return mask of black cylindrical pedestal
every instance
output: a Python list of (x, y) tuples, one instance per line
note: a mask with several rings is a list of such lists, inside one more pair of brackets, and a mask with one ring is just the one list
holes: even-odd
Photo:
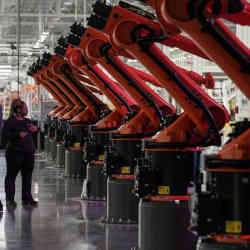
[(106, 178), (103, 173), (103, 164), (95, 164), (91, 163), (87, 165), (87, 174), (83, 184), (83, 189), (81, 197), (82, 199), (93, 200), (106, 200), (107, 190)]
[(138, 219), (138, 202), (137, 198), (133, 195), (132, 191), (134, 187), (134, 180), (128, 179), (121, 179), (109, 178), (107, 184), (107, 223), (114, 223), (123, 224), (127, 223), (130, 224), (137, 223)]
[(71, 177), (80, 178), (85, 178), (86, 176), (86, 168), (84, 163), (83, 162), (83, 154), (82, 149), (78, 150), (72, 150), (71, 153), (71, 168), (70, 175)]
[(65, 169), (64, 176), (66, 177), (70, 177), (71, 175), (71, 161), (72, 163), (71, 158), (71, 151), (67, 149), (65, 151)]
[(173, 250), (195, 250), (196, 237), (190, 232), (187, 229), (189, 221), (189, 213), (188, 209), (187, 202), (183, 202), (179, 204), (173, 202), (165, 201), (145, 201), (141, 199), (139, 206), (139, 223), (138, 250), (167, 250), (165, 249)]
[(48, 151), (47, 155), (50, 160), (51, 160), (51, 156), (52, 158), (51, 154), (51, 150), (52, 144), (51, 146), (52, 142), (52, 140), (50, 137), (48, 140)]
[(44, 150), (47, 156), (48, 156), (49, 152), (49, 137), (47, 134), (44, 139), (45, 140), (44, 143)]
[(65, 146), (63, 144), (59, 143), (58, 145), (57, 143), (57, 152), (56, 163), (58, 167), (63, 167), (65, 163)]
[(54, 139), (50, 139), (49, 141), (50, 155), (52, 160), (56, 160), (56, 152), (57, 154), (56, 149), (56, 141)]
[(82, 150), (76, 150), (69, 149), (65, 150), (65, 177), (86, 178), (86, 168), (84, 162), (83, 164), (82, 155)]
[(127, 250), (132, 249), (132, 248), (137, 242), (137, 230), (138, 232), (137, 224), (130, 225), (126, 224), (106, 224), (105, 229), (105, 243), (106, 243), (105, 247), (101, 245), (98, 249), (107, 250)]
[(196, 250), (249, 250), (250, 248), (250, 244), (248, 243), (227, 243), (217, 242), (214, 240), (210, 238), (200, 238), (198, 241)]
[(91, 201), (83, 200), (81, 201), (82, 213), (83, 218), (85, 221), (89, 221), (93, 222), (93, 220), (100, 222), (102, 222), (106, 215), (106, 201)]

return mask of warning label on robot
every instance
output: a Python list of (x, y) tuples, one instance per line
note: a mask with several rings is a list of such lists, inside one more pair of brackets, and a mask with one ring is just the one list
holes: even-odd
[(158, 189), (158, 194), (163, 195), (169, 195), (170, 193), (170, 187), (168, 186), (159, 186)]
[(104, 155), (99, 155), (98, 158), (99, 161), (104, 161)]
[(226, 221), (226, 232), (229, 233), (241, 233), (242, 231), (242, 222), (240, 221)]
[(125, 166), (121, 168), (121, 173), (124, 174), (130, 174), (130, 167), (126, 166)]

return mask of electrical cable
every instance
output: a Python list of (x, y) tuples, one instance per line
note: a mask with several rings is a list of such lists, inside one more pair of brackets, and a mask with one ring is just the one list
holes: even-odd
[(127, 102), (120, 96), (119, 96), (109, 84), (106, 80), (105, 80), (96, 72), (92, 66), (91, 67), (82, 55), (82, 60), (83, 62), (92, 73), (106, 86), (104, 87), (107, 87), (117, 98), (127, 109), (130, 114), (134, 113), (133, 109), (129, 106)]
[[(207, 133), (203, 139), (198, 143), (191, 146), (197, 146), (211, 144), (206, 140), (210, 139), (210, 133), (213, 132), (215, 137), (214, 136), (214, 141), (217, 146), (221, 146), (221, 138), (213, 117), (211, 113), (204, 103), (189, 90), (181, 80), (178, 76), (178, 72), (173, 72), (154, 55), (149, 49), (149, 44), (156, 41), (153, 39), (157, 38), (154, 34), (154, 30), (149, 26), (145, 24), (138, 24), (131, 32), (131, 37), (132, 41), (137, 43), (140, 47), (148, 56), (154, 60), (157, 65), (161, 67), (185, 94), (197, 105), (203, 110), (204, 114), (206, 114), (210, 127), (207, 132)], [(137, 38), (135, 33), (141, 29), (145, 29), (149, 31), (149, 35), (145, 39), (143, 38)], [(152, 36), (152, 40), (150, 42), (150, 35)]]
[(161, 111), (157, 104), (155, 103), (149, 95), (149, 94), (144, 92), (137, 84), (135, 80), (126, 74), (114, 61), (109, 55), (108, 52), (112, 47), (113, 46), (109, 43), (105, 43), (100, 47), (100, 51), (102, 55), (106, 58), (108, 63), (127, 81), (128, 81), (129, 84), (133, 86), (136, 90), (143, 98), (147, 100), (148, 104), (149, 102), (151, 106), (154, 107), (156, 115), (157, 115), (160, 121), (160, 127), (162, 124), (164, 119)]

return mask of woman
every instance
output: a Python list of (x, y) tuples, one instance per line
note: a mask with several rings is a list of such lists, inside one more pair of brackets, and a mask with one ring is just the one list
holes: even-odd
[(28, 114), (28, 109), (26, 104), (20, 99), (14, 99), (12, 102), (9, 117), (4, 124), (2, 135), (3, 136), (2, 141), (6, 146), (6, 153), (7, 171), (5, 179), (5, 183), (6, 203), (7, 208), (15, 208), (17, 204), (14, 199), (15, 195), (15, 181), (19, 171), (21, 171), (22, 179), (22, 201), (23, 205), (28, 205), (35, 206), (38, 204), (32, 197), (31, 190), (32, 174), (34, 166), (34, 153), (35, 149), (32, 136), (32, 133), (37, 132), (37, 127), (32, 124), (30, 120), (24, 117)]

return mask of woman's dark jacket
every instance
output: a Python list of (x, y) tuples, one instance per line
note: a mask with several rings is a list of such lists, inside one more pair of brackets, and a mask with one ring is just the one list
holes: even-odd
[[(24, 120), (18, 120), (15, 118), (8, 118), (4, 123), (4, 125), (2, 131), (2, 146), (4, 146), (7, 150), (23, 152), (27, 152), (34, 153), (35, 149), (34, 145), (33, 140), (32, 132), (29, 131), (28, 127), (31, 123), (32, 124), (31, 120), (24, 118)], [(20, 132), (27, 132), (27, 135), (23, 138), (20, 137)]]

